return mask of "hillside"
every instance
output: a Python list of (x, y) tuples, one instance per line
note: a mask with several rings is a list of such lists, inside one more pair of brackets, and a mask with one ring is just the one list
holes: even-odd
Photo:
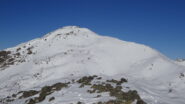
[(0, 52), (0, 103), (5, 104), (72, 104), (94, 104), (92, 103), (101, 104), (114, 104), (113, 101), (117, 104), (146, 104), (185, 104), (185, 98), (184, 96), (185, 80), (184, 76), (185, 72), (185, 67), (178, 64), (150, 47), (140, 44), (120, 40), (115, 38), (99, 35), (86, 28), (82, 28), (74, 26), (68, 26), (56, 30), (40, 38), (29, 41), (12, 48), (9, 48)]

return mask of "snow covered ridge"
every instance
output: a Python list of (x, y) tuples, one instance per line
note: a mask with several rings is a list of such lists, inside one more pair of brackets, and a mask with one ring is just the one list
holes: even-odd
[(184, 65), (185, 67), (185, 59), (177, 59), (176, 62), (177, 64)]
[(185, 60), (185, 59), (176, 59), (176, 61), (180, 62), (184, 62)]
[[(67, 26), (47, 34), (43, 37), (26, 42), (15, 47), (0, 51), (0, 104), (54, 104), (68, 104), (72, 103), (75, 104), (79, 102), (87, 104), (91, 104), (101, 102), (104, 104), (108, 103), (112, 104), (114, 102), (108, 102), (111, 100), (116, 100), (116, 98), (123, 98), (125, 94), (132, 93), (136, 97), (131, 97), (128, 104), (145, 104), (143, 103), (152, 104), (185, 104), (185, 99), (184, 95), (185, 91), (185, 67), (171, 60), (157, 51), (147, 46), (131, 42), (128, 42), (113, 38), (99, 35), (86, 28), (82, 28), (74, 26)], [(103, 79), (95, 80), (91, 83), (87, 83), (84, 87), (79, 89), (79, 84), (76, 79), (82, 78), (85, 76), (94, 76), (92, 75), (101, 76)], [(106, 88), (107, 87), (101, 83), (110, 84), (108, 86), (114, 90), (124, 94), (119, 94), (114, 96), (110, 96), (111, 92), (107, 90), (100, 93), (98, 98), (97, 92), (88, 94), (87, 90), (91, 91), (95, 88), (97, 90)], [(119, 81), (122, 77), (129, 81), (118, 86), (113, 83), (108, 82), (105, 80), (111, 80), (115, 82)], [(129, 99), (121, 99), (124, 103)], [(25, 95), (27, 97), (19, 97)], [(55, 90), (59, 88), (60, 90)], [(99, 85), (97, 89), (97, 85)], [(44, 96), (40, 96), (44, 94)]]

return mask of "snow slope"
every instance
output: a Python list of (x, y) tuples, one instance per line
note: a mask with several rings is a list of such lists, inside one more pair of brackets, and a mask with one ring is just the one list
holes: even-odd
[[(90, 75), (97, 75), (102, 76), (108, 79), (112, 78), (116, 78), (118, 79), (124, 76), (128, 81), (127, 86), (138, 91), (142, 99), (149, 104), (185, 104), (185, 98), (184, 96), (185, 92), (185, 80), (184, 76), (185, 71), (185, 67), (179, 65), (157, 51), (147, 46), (131, 42), (128, 42), (113, 38), (104, 36), (100, 36), (86, 28), (82, 28), (74, 26), (67, 26), (47, 34), (41, 38), (35, 39), (12, 48), (6, 49), (6, 51), (10, 51), (15, 54), (20, 52), (20, 57), (16, 60), (22, 60), (22, 62), (16, 61), (14, 65), (10, 65), (3, 69), (2, 67), (0, 70), (0, 98), (14, 94), (15, 92), (32, 89), (36, 89), (42, 86), (50, 84), (59, 81), (64, 81), (73, 79), (81, 76)], [(96, 100), (91, 97), (92, 96), (87, 97), (84, 92), (74, 87), (70, 91), (64, 90), (65, 95), (63, 99), (56, 99), (54, 103), (42, 102), (42, 104), (65, 104), (72, 103), (80, 99), (86, 103), (92, 103)], [(23, 101), (19, 100), (12, 103), (13, 104), (23, 104)], [(62, 96), (60, 95), (54, 94), (52, 96)], [(109, 99), (107, 96), (103, 100)], [(101, 99), (96, 99), (97, 102)]]

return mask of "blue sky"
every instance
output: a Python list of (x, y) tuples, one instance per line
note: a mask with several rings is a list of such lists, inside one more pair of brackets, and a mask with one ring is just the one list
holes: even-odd
[(0, 48), (1, 50), (35, 38), (40, 37), (49, 32), (61, 27), (71, 25), (76, 25), (82, 27), (86, 27), (92, 30), (101, 35), (106, 35), (118, 38), (123, 40), (136, 42), (144, 44), (149, 46), (159, 51), (169, 57), (174, 59), (180, 57), (185, 59), (185, 0), (0, 0)]

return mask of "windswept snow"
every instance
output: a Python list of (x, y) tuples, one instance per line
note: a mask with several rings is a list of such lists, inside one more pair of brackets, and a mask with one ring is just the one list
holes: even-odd
[[(105, 36), (100, 36), (86, 28), (81, 28), (74, 26), (69, 26), (57, 30), (47, 34), (41, 38), (35, 39), (12, 48), (6, 49), (6, 51), (10, 51), (14, 53), (20, 52), (21, 56), (25, 61), (21, 63), (17, 62), (17, 63), (8, 67), (4, 70), (0, 70), (0, 98), (6, 96), (7, 96), (19, 91), (31, 89), (35, 89), (41, 86), (49, 84), (53, 82), (69, 80), (71, 80), (80, 76), (89, 75), (98, 75), (103, 76), (109, 78), (114, 78), (125, 77), (129, 80), (127, 86), (138, 91), (142, 98), (149, 104), (185, 104), (185, 79), (183, 76), (185, 73), (185, 67), (180, 65), (169, 59), (165, 56), (161, 54), (157, 51), (147, 46), (131, 42), (124, 41), (117, 39)], [(67, 93), (63, 102), (59, 101), (54, 104), (64, 104), (72, 98), (77, 100), (81, 99), (88, 100), (84, 95), (79, 94), (79, 90), (77, 93), (72, 93), (79, 89), (74, 88), (71, 92), (66, 90), (68, 92), (60, 92), (63, 93)], [(79, 96), (84, 96), (81, 98), (77, 97)], [(46, 104), (48, 103), (42, 102), (42, 104)], [(18, 47), (21, 50), (17, 51)], [(57, 94), (53, 94), (57, 96)]]

